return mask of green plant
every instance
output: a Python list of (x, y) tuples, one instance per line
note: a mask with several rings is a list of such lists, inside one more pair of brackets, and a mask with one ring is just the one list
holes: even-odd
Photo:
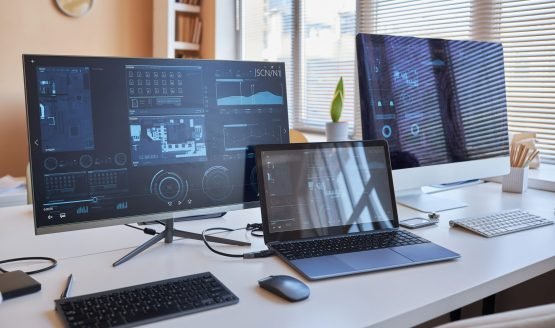
[(344, 88), (343, 79), (341, 76), (340, 78), (335, 89), (333, 100), (332, 100), (330, 108), (330, 114), (332, 122), (336, 123), (339, 122), (342, 113), (344, 101)]

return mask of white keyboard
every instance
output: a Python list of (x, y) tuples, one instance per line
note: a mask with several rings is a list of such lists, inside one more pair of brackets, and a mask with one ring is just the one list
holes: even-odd
[(480, 217), (475, 217), (453, 220), (452, 219), (449, 223), (451, 227), (458, 226), (468, 229), (485, 237), (493, 237), (510, 233), (534, 228), (553, 224), (553, 221), (537, 216), (520, 209), (512, 209)]

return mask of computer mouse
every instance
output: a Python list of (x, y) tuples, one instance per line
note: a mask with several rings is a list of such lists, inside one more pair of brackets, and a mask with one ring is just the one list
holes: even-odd
[(272, 275), (274, 276), (269, 276), (258, 281), (260, 287), (267, 290), (272, 293), (285, 299), (292, 302), (300, 301), (308, 298), (310, 294), (310, 290), (308, 286), (304, 283), (296, 278), (290, 276), (284, 275)]

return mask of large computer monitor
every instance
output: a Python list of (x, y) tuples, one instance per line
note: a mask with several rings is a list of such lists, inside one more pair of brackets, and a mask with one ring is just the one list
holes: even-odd
[(23, 55), (35, 221), (35, 233), (40, 234), (128, 223), (216, 213), (259, 206), (254, 155), (254, 144), (289, 143), (285, 69), (283, 63), (231, 61)]
[(360, 96), (362, 131), (364, 139), (385, 139), (390, 144), (394, 183), (399, 203), (424, 211), (435, 211), (464, 206), (458, 201), (447, 199), (438, 200), (421, 192), (421, 186), (440, 184), (504, 175), (510, 171), (503, 49), (500, 43), (435, 39), (382, 35), (358, 34), (356, 40)]

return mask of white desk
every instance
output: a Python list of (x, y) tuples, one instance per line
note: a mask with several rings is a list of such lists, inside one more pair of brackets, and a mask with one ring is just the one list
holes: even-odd
[[(448, 219), (518, 207), (552, 219), (555, 194), (529, 189), (524, 195), (502, 193), (500, 184), (488, 183), (445, 192), (443, 196), (462, 199), (471, 206), (465, 208), (443, 212), (440, 225), (414, 230), (420, 235), (461, 254), (462, 258), (453, 261), (306, 283), (311, 287), (311, 295), (308, 300), (297, 303), (289, 303), (257, 287), (257, 279), (273, 274), (286, 274), (301, 277), (276, 257), (251, 260), (225, 258), (211, 253), (199, 241), (181, 240), (169, 245), (161, 243), (118, 267), (112, 268), (112, 262), (149, 237), (126, 227), (115, 227), (37, 237), (32, 236), (32, 222), (29, 207), (0, 208), (0, 220), (3, 228), (0, 232), (0, 258), (28, 255), (58, 256), (62, 258), (57, 268), (34, 276), (43, 286), (41, 292), (6, 301), (0, 305), (0, 323), (4, 326), (36, 327), (41, 326), (60, 326), (61, 322), (53, 309), (53, 300), (59, 297), (68, 274), (73, 273), (75, 279), (71, 295), (77, 295), (205, 271), (210, 271), (227, 285), (240, 299), (240, 304), (157, 323), (156, 326), (216, 327), (220, 326), (245, 327), (314, 327), (411, 326), (428, 320), (555, 269), (555, 225), (488, 239), (448, 226)], [(199, 221), (178, 224), (199, 232), (204, 227), (217, 226), (239, 227), (259, 216), (255, 209), (230, 213), (223, 219)], [(400, 217), (405, 218), (418, 214), (407, 208), (399, 207)], [(252, 249), (263, 248), (261, 239), (252, 238)], [(233, 246), (220, 246), (229, 251), (245, 252), (244, 248)], [(27, 249), (24, 255), (17, 247)]]

